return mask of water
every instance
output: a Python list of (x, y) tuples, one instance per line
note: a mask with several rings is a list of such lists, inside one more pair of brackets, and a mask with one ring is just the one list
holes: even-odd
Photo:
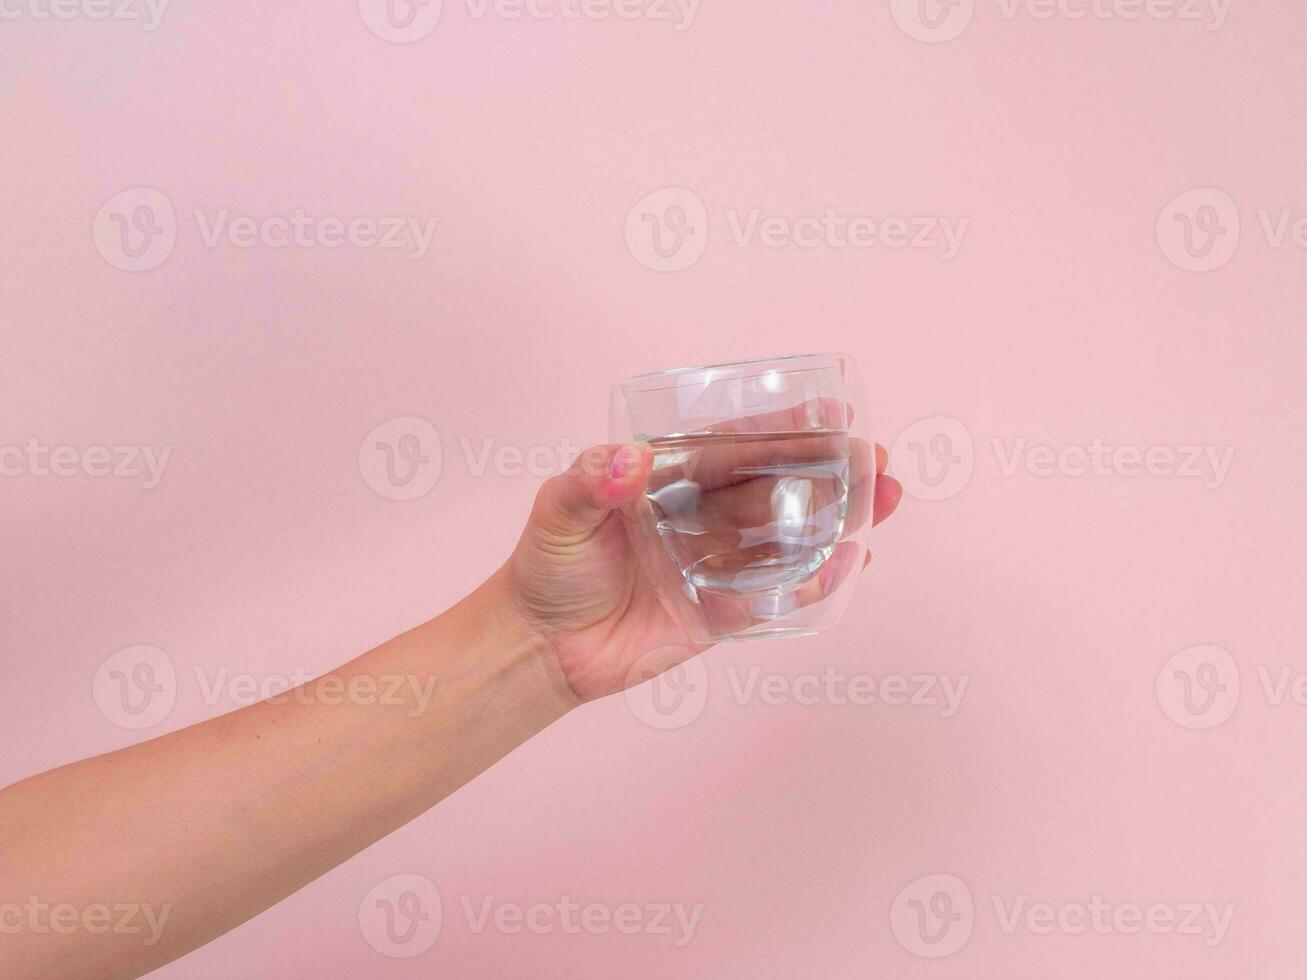
[(812, 579), (831, 555), (843, 533), (848, 506), (849, 442), (847, 433), (828, 429), (800, 432), (699, 434), (653, 438), (654, 469), (647, 493), (663, 545), (691, 589), (740, 598), (785, 595)]

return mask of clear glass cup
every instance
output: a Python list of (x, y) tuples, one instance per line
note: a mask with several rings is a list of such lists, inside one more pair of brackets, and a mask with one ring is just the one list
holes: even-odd
[(624, 520), (643, 569), (666, 607), (697, 643), (810, 634), (833, 627), (843, 615), (867, 551), (875, 470), (863, 392), (854, 359), (844, 354), (814, 354), (673, 370), (635, 377), (613, 387), (610, 424), (613, 442), (644, 441), (654, 448), (654, 469), (646, 495), (623, 509)]

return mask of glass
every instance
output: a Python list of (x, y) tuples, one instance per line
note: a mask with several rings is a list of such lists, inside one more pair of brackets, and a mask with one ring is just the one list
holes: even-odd
[(642, 567), (666, 607), (697, 643), (810, 634), (835, 626), (850, 601), (865, 554), (874, 487), (874, 468), (863, 392), (853, 358), (840, 354), (817, 354), (674, 370), (639, 376), (614, 386), (610, 422), (613, 442), (644, 441), (654, 449), (654, 469), (646, 495), (623, 509), (624, 520)]

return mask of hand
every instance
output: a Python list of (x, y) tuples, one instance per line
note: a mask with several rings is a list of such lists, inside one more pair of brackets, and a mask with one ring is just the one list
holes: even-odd
[[(660, 647), (683, 650), (685, 656), (659, 665), (665, 669), (709, 647), (693, 643), (664, 607), (631, 547), (619, 508), (643, 495), (652, 475), (653, 453), (647, 444), (597, 446), (583, 454), (566, 473), (548, 480), (540, 489), (526, 528), (513, 554), (500, 573), (507, 597), (528, 630), (545, 639), (573, 693), (583, 702), (624, 690), (633, 667), (647, 652)], [(867, 492), (872, 453), (861, 440), (849, 440), (850, 477), (846, 535), (871, 517), (874, 525), (888, 517), (898, 505), (903, 489), (893, 477), (882, 475), (888, 458), (883, 446), (874, 446), (874, 495)], [(733, 513), (769, 508), (764, 478), (740, 479), (737, 465), (714, 466), (714, 458), (706, 453), (694, 475), (705, 496), (701, 508)], [(857, 555), (852, 541), (840, 544), (817, 576), (800, 590), (800, 603), (821, 598), (854, 570), (842, 554)], [(723, 431), (763, 433), (786, 429), (774, 415), (741, 419), (719, 428)], [(737, 445), (718, 461), (738, 465), (740, 449)], [(763, 526), (772, 518), (765, 512), (759, 521), (736, 520), (736, 526)], [(765, 443), (759, 448), (773, 454), (783, 449), (781, 443)], [(806, 405), (780, 415), (810, 411)]]

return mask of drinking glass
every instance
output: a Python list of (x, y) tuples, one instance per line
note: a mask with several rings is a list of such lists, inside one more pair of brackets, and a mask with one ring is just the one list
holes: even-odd
[(654, 451), (653, 472), (645, 496), (623, 508), (623, 518), (642, 567), (665, 606), (694, 641), (702, 643), (810, 634), (835, 626), (849, 602), (867, 550), (875, 470), (863, 393), (854, 359), (845, 354), (812, 354), (672, 370), (635, 377), (613, 387), (610, 423), (613, 442), (647, 441)]

